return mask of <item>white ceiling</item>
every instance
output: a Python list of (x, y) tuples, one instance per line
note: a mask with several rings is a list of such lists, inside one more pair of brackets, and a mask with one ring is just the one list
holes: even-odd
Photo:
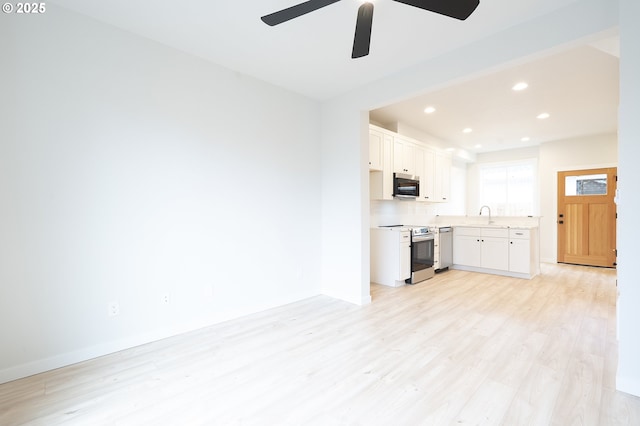
[[(373, 121), (385, 125), (399, 122), (437, 137), (456, 147), (473, 152), (483, 152), (518, 148), (548, 142), (594, 134), (613, 133), (617, 131), (619, 60), (617, 56), (617, 38), (601, 40), (593, 45), (585, 45), (461, 83), (402, 102), (372, 111), (369, 115)], [(528, 88), (520, 92), (511, 89), (518, 82), (528, 82)], [(436, 111), (426, 115), (423, 110), (428, 106), (436, 107)], [(543, 112), (550, 114), (549, 118), (542, 120), (535, 118)], [(472, 128), (472, 133), (463, 133), (464, 128)]]
[(271, 28), (260, 20), (262, 16), (302, 2), (302, 0), (192, 0), (170, 1), (146, 0), (54, 0), (50, 2), (68, 8), (238, 71), (316, 99), (325, 100), (491, 34), (574, 2), (574, 0), (481, 0), (477, 9), (466, 21), (460, 21), (390, 0), (373, 0), (375, 6), (370, 55), (359, 59), (350, 59), (359, 0), (344, 0)]
[[(190, 0), (174, 1), (140, 0), (54, 0), (49, 2), (67, 8), (240, 72), (318, 100), (330, 99), (487, 36), (568, 5), (577, 0), (481, 0), (477, 10), (465, 21), (459, 21), (390, 0), (373, 0), (375, 6), (370, 55), (359, 59), (350, 59), (355, 23), (360, 0), (344, 0), (275, 27), (269, 27), (260, 20), (262, 16), (302, 2), (302, 0)], [(459, 127), (473, 127), (472, 143), (483, 143), (483, 149), (507, 149), (514, 140), (526, 134), (536, 143), (552, 138), (596, 132), (615, 131), (613, 107), (617, 108), (617, 59), (593, 48), (584, 48), (551, 58), (452, 87), (402, 105), (376, 112), (380, 121), (399, 120), (463, 147), (469, 147), (469, 141), (460, 137)], [(553, 116), (543, 124), (548, 128), (544, 132), (530, 122), (531, 114), (538, 114), (540, 109), (548, 110)], [(511, 84), (522, 79), (528, 80), (531, 88), (514, 96), (509, 90)], [(437, 103), (438, 111), (427, 119), (421, 112), (426, 103)], [(565, 123), (565, 130), (557, 123)]]

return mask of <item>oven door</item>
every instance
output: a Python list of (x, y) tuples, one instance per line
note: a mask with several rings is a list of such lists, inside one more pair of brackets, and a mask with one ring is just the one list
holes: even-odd
[(432, 235), (422, 237), (413, 237), (411, 244), (411, 284), (416, 283), (430, 278), (434, 276), (433, 263), (434, 265), (434, 236)]

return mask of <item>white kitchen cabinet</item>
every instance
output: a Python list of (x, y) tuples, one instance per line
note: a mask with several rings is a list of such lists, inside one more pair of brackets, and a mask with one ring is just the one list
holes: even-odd
[(370, 125), (369, 136), (370, 199), (375, 200), (393, 200), (393, 173), (399, 173), (417, 176), (420, 182), (420, 194), (416, 201), (433, 202), (448, 202), (450, 198), (450, 191), (451, 157), (449, 153), (429, 146), (419, 141), (414, 140), (374, 125)]
[(438, 202), (448, 202), (450, 199), (450, 178), (452, 162), (451, 156), (447, 153), (443, 152), (436, 152), (435, 157), (435, 163), (434, 168), (435, 172), (434, 181), (434, 199)]
[(530, 277), (538, 273), (539, 265), (536, 247), (536, 233), (529, 229), (519, 229), (515, 228), (509, 230), (509, 271), (516, 273), (523, 274)]
[(464, 267), (479, 268), (497, 270), (508, 270), (509, 258), (508, 229), (504, 228), (454, 227), (453, 261), (455, 265), (459, 265)]
[(414, 175), (416, 170), (415, 151), (415, 145), (408, 141), (398, 137), (394, 137), (393, 160), (394, 165), (393, 169), (395, 173), (400, 173)]
[(530, 251), (529, 240), (516, 239), (514, 240), (510, 240), (509, 251), (509, 271), (528, 274), (530, 271)]
[(509, 246), (507, 238), (493, 237), (487, 237), (483, 236), (480, 241), (481, 243), (481, 262), (480, 266), (483, 268), (498, 270), (508, 270), (509, 264)]
[(450, 182), (451, 158), (449, 154), (445, 152), (441, 152), (431, 148), (425, 147), (416, 150), (416, 173), (420, 178), (420, 194), (419, 201), (430, 202), (446, 202), (450, 201)]
[(370, 128), (369, 135), (369, 170), (383, 170), (384, 164), (384, 138), (389, 136), (378, 130)]
[(390, 228), (372, 228), (370, 234), (370, 278), (372, 282), (393, 287), (398, 287), (405, 284), (405, 280), (411, 277), (411, 249), (410, 244), (411, 238), (409, 229), (401, 230)]
[(420, 195), (417, 201), (433, 202), (438, 201), (435, 196), (435, 152), (433, 149), (424, 147), (416, 150), (416, 172), (420, 179)]
[(454, 264), (459, 265), (463, 265), (473, 267), (481, 267), (480, 236), (460, 235), (456, 232), (458, 228), (454, 228), (453, 259)]
[[(370, 128), (370, 147), (369, 178), (370, 199), (375, 200), (393, 200), (393, 172), (392, 168), (393, 146), (393, 135), (374, 128)], [(370, 155), (373, 150), (377, 151), (372, 156)], [(378, 155), (382, 156), (378, 161)]]
[(453, 252), (454, 269), (458, 269), (479, 272), (491, 273), (529, 279), (539, 273), (539, 261), (536, 236), (537, 228), (527, 229), (477, 226), (471, 227), (454, 227)]

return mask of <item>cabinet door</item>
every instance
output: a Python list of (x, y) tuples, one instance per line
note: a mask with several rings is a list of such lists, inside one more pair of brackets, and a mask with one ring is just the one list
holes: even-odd
[(453, 254), (453, 263), (456, 264), (475, 267), (480, 267), (481, 265), (480, 237), (463, 235), (454, 235)]
[(481, 266), (484, 268), (507, 271), (509, 268), (509, 246), (507, 238), (485, 237), (481, 237), (481, 262)]
[(393, 172), (392, 167), (393, 141), (393, 137), (376, 129), (370, 129), (370, 148), (369, 179), (370, 199), (375, 200), (393, 200)]
[(527, 274), (531, 273), (530, 268), (530, 239), (511, 239), (509, 246), (509, 271), (514, 272)]
[(439, 202), (448, 202), (450, 199), (450, 185), (451, 157), (447, 154), (443, 152), (439, 152), (435, 154), (435, 181), (434, 185), (435, 189), (435, 200)]
[(415, 175), (415, 159), (414, 146), (409, 142), (396, 137), (394, 140), (394, 145), (393, 154), (394, 172)]
[(370, 128), (369, 137), (369, 170), (382, 170), (384, 165), (383, 163), (384, 147), (384, 136), (382, 132)]
[(434, 190), (435, 176), (435, 151), (431, 149), (427, 148), (421, 150), (422, 157), (418, 154), (417, 159), (421, 159), (422, 163), (420, 166), (416, 163), (416, 170), (420, 178), (420, 201), (436, 201)]

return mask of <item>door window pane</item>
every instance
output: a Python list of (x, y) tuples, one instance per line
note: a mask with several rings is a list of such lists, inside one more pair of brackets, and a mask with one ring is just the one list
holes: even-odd
[(607, 174), (596, 174), (594, 175), (566, 176), (565, 179), (565, 195), (568, 196), (597, 195), (607, 195)]

